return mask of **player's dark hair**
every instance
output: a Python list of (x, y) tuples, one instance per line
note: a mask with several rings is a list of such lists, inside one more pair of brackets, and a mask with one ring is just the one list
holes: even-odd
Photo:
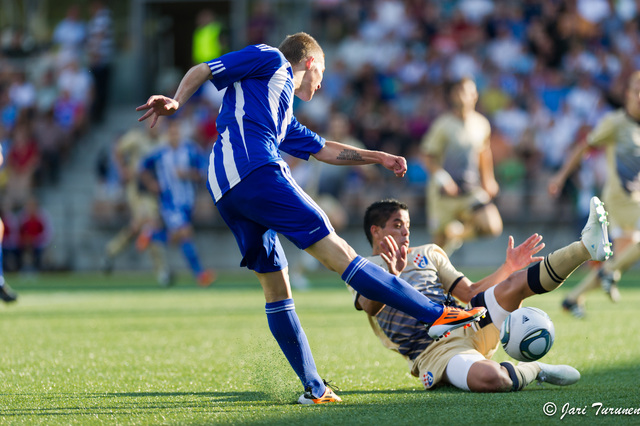
[(386, 223), (392, 214), (400, 210), (408, 210), (408, 206), (404, 203), (402, 203), (394, 199), (388, 199), (372, 203), (367, 209), (364, 216), (364, 231), (371, 246), (373, 243), (371, 231), (371, 226), (374, 225), (384, 228)]
[(299, 32), (292, 35), (288, 35), (279, 46), (279, 49), (285, 57), (292, 65), (296, 65), (311, 56), (318, 55), (324, 56), (324, 52), (318, 42), (309, 34), (303, 32)]
[(451, 100), (453, 93), (461, 87), (464, 83), (469, 81), (474, 82), (474, 80), (468, 77), (464, 77), (459, 79), (453, 80), (449, 80), (445, 81), (444, 86), (446, 100), (451, 106), (452, 102)]

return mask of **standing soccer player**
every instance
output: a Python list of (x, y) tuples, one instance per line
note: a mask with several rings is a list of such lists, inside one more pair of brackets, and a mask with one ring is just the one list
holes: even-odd
[(462, 245), (464, 241), (479, 236), (499, 236), (503, 229), (502, 217), (492, 199), (497, 195), (499, 188), (494, 176), (493, 161), (489, 141), (491, 131), (489, 121), (475, 110), (478, 97), (476, 85), (471, 79), (465, 78), (451, 84), (448, 89), (448, 100), (450, 104), (450, 110), (437, 118), (424, 138), (421, 145), (424, 160), (431, 176), (427, 190), (427, 207), (429, 227), (434, 239), (434, 243), (443, 248), (449, 255)]
[(617, 283), (623, 273), (640, 259), (640, 71), (635, 71), (629, 79), (624, 107), (604, 115), (598, 124), (587, 136), (587, 144), (577, 146), (567, 159), (562, 168), (550, 181), (548, 189), (552, 196), (557, 196), (571, 172), (580, 164), (580, 160), (590, 147), (605, 147), (607, 163), (607, 176), (602, 195), (603, 200), (609, 209), (613, 241), (617, 255), (589, 273), (567, 296), (561, 306), (577, 317), (583, 317), (585, 313), (585, 293), (600, 286), (606, 291), (614, 302), (620, 299)]
[(263, 288), (269, 327), (284, 354), (306, 390), (297, 402), (304, 404), (335, 402), (341, 400), (318, 374), (307, 339), (296, 314), (289, 282), (287, 260), (277, 236), (278, 232), (315, 257), (329, 269), (342, 275), (343, 279), (359, 292), (372, 300), (381, 301), (404, 311), (429, 326), (429, 334), (438, 339), (452, 330), (478, 320), (487, 312), (483, 307), (467, 311), (435, 304), (407, 283), (361, 257), (342, 239), (338, 237), (323, 211), (292, 179), (289, 169), (278, 150), (306, 160), (312, 155), (320, 161), (337, 165), (380, 164), (400, 177), (406, 173), (406, 159), (382, 152), (365, 150), (326, 140), (299, 123), (293, 114), (293, 96), (308, 102), (320, 87), (325, 67), (323, 50), (313, 37), (303, 32), (287, 36), (278, 49), (264, 44), (253, 45), (191, 68), (182, 79), (174, 98), (158, 95), (152, 96), (136, 110), (147, 110), (139, 120), (152, 119), (151, 126), (155, 125), (159, 117), (174, 114), (200, 86), (210, 79), (218, 90), (226, 89), (217, 122), (219, 134), (210, 156), (208, 186), (221, 215), (234, 234), (242, 255), (241, 265), (254, 271)]
[[(103, 265), (104, 272), (108, 274), (112, 272), (115, 259), (138, 234), (145, 232), (145, 228), (158, 221), (158, 203), (155, 196), (146, 191), (141, 190), (139, 179), (139, 167), (141, 160), (147, 156), (151, 151), (160, 145), (160, 136), (158, 128), (151, 128), (147, 130), (132, 129), (127, 132), (119, 139), (115, 148), (115, 159), (124, 183), (127, 204), (131, 217), (129, 223), (106, 244)], [(171, 282), (171, 275), (167, 265), (164, 247), (156, 242), (147, 245), (151, 257), (159, 285), (168, 286)]]
[(196, 190), (196, 183), (205, 180), (206, 160), (200, 149), (193, 143), (182, 138), (180, 131), (180, 122), (176, 120), (170, 120), (167, 131), (168, 143), (152, 152), (147, 157), (142, 159), (140, 177), (142, 182), (151, 193), (158, 194), (160, 214), (165, 228), (154, 231), (154, 239), (167, 243), (167, 237), (172, 244), (178, 244), (192, 272), (200, 286), (207, 287), (215, 280), (215, 273), (211, 270), (205, 270), (202, 266), (193, 241), (192, 213), (195, 202)]

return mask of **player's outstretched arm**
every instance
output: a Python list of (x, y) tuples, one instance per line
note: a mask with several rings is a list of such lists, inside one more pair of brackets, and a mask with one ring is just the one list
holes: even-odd
[(548, 191), (551, 196), (555, 197), (559, 196), (566, 181), (570, 175), (580, 164), (582, 158), (588, 147), (588, 144), (579, 144), (573, 148), (563, 164), (562, 168), (550, 179), (548, 186)]
[(149, 98), (146, 103), (137, 107), (135, 111), (147, 111), (137, 120), (141, 122), (152, 116), (151, 127), (154, 127), (160, 116), (166, 116), (174, 114), (195, 92), (203, 83), (212, 78), (212, 76), (209, 68), (204, 62), (191, 68), (182, 79), (173, 99), (162, 95), (154, 95)]
[(459, 191), (459, 188), (448, 172), (443, 168), (441, 162), (431, 155), (427, 154), (423, 154), (422, 157), (423, 162), (429, 173), (442, 189), (446, 195), (453, 197), (458, 195)]
[(407, 170), (407, 164), (404, 157), (397, 156), (380, 151), (375, 151), (363, 149), (333, 141), (326, 141), (325, 146), (318, 152), (312, 155), (318, 160), (329, 164), (340, 165), (356, 165), (379, 164), (392, 171), (399, 177), (403, 177)]
[(488, 193), (491, 198), (495, 198), (499, 191), (499, 185), (495, 179), (493, 159), (490, 147), (480, 152), (479, 162), (479, 166), (481, 178), (482, 186), (484, 190)]
[(467, 303), (477, 294), (492, 287), (508, 278), (511, 274), (524, 268), (530, 264), (536, 262), (543, 260), (545, 258), (535, 255), (545, 247), (541, 236), (537, 234), (533, 234), (521, 244), (514, 248), (514, 239), (510, 235), (506, 252), (506, 261), (496, 271), (484, 278), (474, 283), (465, 277), (461, 281), (454, 289), (453, 295), (460, 300)]
[(535, 262), (541, 261), (545, 258), (543, 256), (534, 256), (545, 247), (545, 244), (541, 242), (543, 237), (537, 233), (532, 235), (520, 245), (514, 248), (514, 240), (512, 236), (509, 236), (508, 246), (506, 252), (506, 259), (504, 265), (506, 269), (507, 275), (524, 268)]

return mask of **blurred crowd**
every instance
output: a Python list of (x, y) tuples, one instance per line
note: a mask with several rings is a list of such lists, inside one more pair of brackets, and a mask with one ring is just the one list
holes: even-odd
[[(587, 132), (604, 113), (621, 105), (629, 74), (640, 67), (640, 38), (637, 0), (312, 0), (310, 27), (304, 29), (319, 40), (326, 52), (326, 70), (322, 87), (310, 103), (296, 103), (296, 117), (324, 137), (406, 156), (410, 167), (406, 179), (398, 179), (377, 167), (348, 168), (328, 167), (313, 161), (299, 163), (291, 159), (292, 170), (303, 186), (322, 203), (338, 227), (359, 224), (364, 207), (377, 199), (393, 196), (407, 202), (413, 210), (414, 224), (425, 224), (424, 187), (429, 177), (419, 153), (419, 144), (434, 120), (448, 108), (444, 84), (468, 76), (476, 82), (479, 93), (478, 110), (490, 120), (496, 176), (502, 189), (496, 201), (506, 220), (518, 220), (543, 207), (552, 219), (554, 201), (546, 193), (546, 180), (558, 169), (573, 145), (583, 143)], [(36, 46), (20, 31), (4, 32), (0, 40), (0, 139), (6, 162), (0, 171), (0, 207), (3, 217), (20, 213), (37, 194), (34, 188), (56, 186), (65, 163), (69, 161), (83, 134), (103, 120), (115, 48), (111, 13), (102, 1), (69, 7), (65, 17), (52, 30), (49, 44)], [(221, 96), (210, 84), (204, 86), (180, 117), (184, 137), (195, 141), (207, 152), (216, 137), (215, 119)], [(572, 214), (583, 215), (590, 194), (598, 191), (604, 179), (602, 152), (592, 151), (581, 171), (570, 181), (561, 200), (571, 204)], [(272, 42), (282, 18), (270, 1), (249, 2), (249, 43)], [(110, 149), (96, 161), (104, 200), (123, 199), (122, 183)], [(229, 21), (218, 15), (199, 17), (204, 33), (228, 34)], [(201, 217), (204, 223), (213, 210), (207, 204)]]
[[(547, 195), (547, 180), (559, 169), (573, 145), (583, 143), (587, 133), (604, 113), (622, 104), (626, 82), (631, 72), (640, 66), (640, 42), (636, 0), (452, 0), (434, 1), (414, 0), (313, 0), (311, 27), (306, 29), (320, 41), (326, 53), (326, 69), (321, 89), (310, 103), (296, 102), (297, 119), (329, 139), (404, 155), (410, 167), (406, 179), (396, 179), (388, 172), (376, 166), (345, 168), (327, 166), (314, 161), (301, 162), (288, 158), (297, 180), (327, 211), (337, 227), (358, 225), (365, 207), (380, 198), (396, 197), (410, 204), (416, 226), (426, 223), (424, 187), (429, 177), (418, 148), (434, 119), (448, 109), (445, 84), (468, 76), (476, 82), (479, 92), (478, 111), (490, 120), (492, 127), (491, 143), (496, 175), (502, 189), (496, 201), (506, 221), (557, 219), (558, 209), (578, 226), (588, 211), (588, 200), (604, 184), (604, 152), (592, 151), (585, 161), (584, 167), (569, 180), (559, 200)], [(185, 136), (197, 142), (207, 151), (216, 136), (215, 119), (222, 95), (206, 84), (181, 114)], [(250, 10), (249, 43), (261, 43), (278, 28), (278, 15), (269, 2), (253, 2)], [(118, 188), (118, 175), (101, 166), (101, 174)], [(201, 223), (210, 223), (203, 214)]]
[[(421, 196), (427, 174), (419, 158), (418, 145), (434, 119), (448, 108), (443, 83), (471, 76), (480, 90), (478, 110), (489, 118), (492, 126), (491, 142), (497, 177), (502, 189), (497, 204), (508, 211), (510, 195), (514, 195), (513, 218), (527, 216), (527, 207), (538, 207), (536, 196), (549, 205), (555, 202), (547, 198), (545, 180), (560, 167), (572, 145), (582, 142), (587, 132), (605, 112), (622, 104), (626, 82), (631, 72), (640, 66), (640, 34), (638, 26), (638, 3), (632, 0), (450, 0), (428, 2), (420, 0), (382, 0), (368, 1), (316, 0), (311, 33), (321, 40), (327, 56), (327, 68), (322, 88), (310, 103), (300, 106), (296, 116), (322, 134), (327, 134), (336, 115), (349, 117), (349, 134), (367, 147), (406, 155), (410, 166), (407, 183), (417, 198)], [(563, 198), (574, 200), (577, 214), (583, 214), (591, 193), (602, 185), (602, 153), (592, 152), (586, 172), (577, 175)], [(374, 181), (366, 190), (358, 189), (354, 194), (380, 194), (386, 186)], [(334, 194), (338, 199), (353, 200), (354, 193), (345, 184)], [(385, 179), (386, 185), (394, 185), (393, 179)]]
[[(74, 4), (68, 9), (64, 18), (55, 27), (47, 43), (35, 43), (30, 36), (17, 27), (6, 27), (2, 33), (0, 51), (0, 141), (5, 160), (0, 171), (0, 214), (7, 227), (3, 243), (4, 259), (6, 270), (39, 269), (43, 267), (42, 252), (50, 242), (52, 232), (48, 215), (39, 207), (38, 188), (56, 188), (63, 167), (73, 155), (75, 147), (90, 128), (104, 119), (110, 73), (110, 66), (114, 51), (111, 11), (100, 1), (93, 1), (85, 10)], [(26, 267), (22, 257), (30, 253), (30, 262)]]

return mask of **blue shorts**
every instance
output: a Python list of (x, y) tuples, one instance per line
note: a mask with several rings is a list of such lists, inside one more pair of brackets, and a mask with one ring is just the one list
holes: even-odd
[(175, 231), (184, 227), (191, 225), (192, 208), (188, 206), (160, 206), (160, 214), (166, 227), (169, 232)]
[(225, 194), (216, 204), (221, 216), (234, 234), (243, 258), (240, 265), (260, 273), (280, 271), (287, 266), (287, 261), (277, 235), (279, 232), (301, 249), (307, 248), (333, 232), (333, 228), (326, 215), (309, 195), (305, 193), (292, 177), (288, 166), (284, 163), (270, 163), (255, 170)]

